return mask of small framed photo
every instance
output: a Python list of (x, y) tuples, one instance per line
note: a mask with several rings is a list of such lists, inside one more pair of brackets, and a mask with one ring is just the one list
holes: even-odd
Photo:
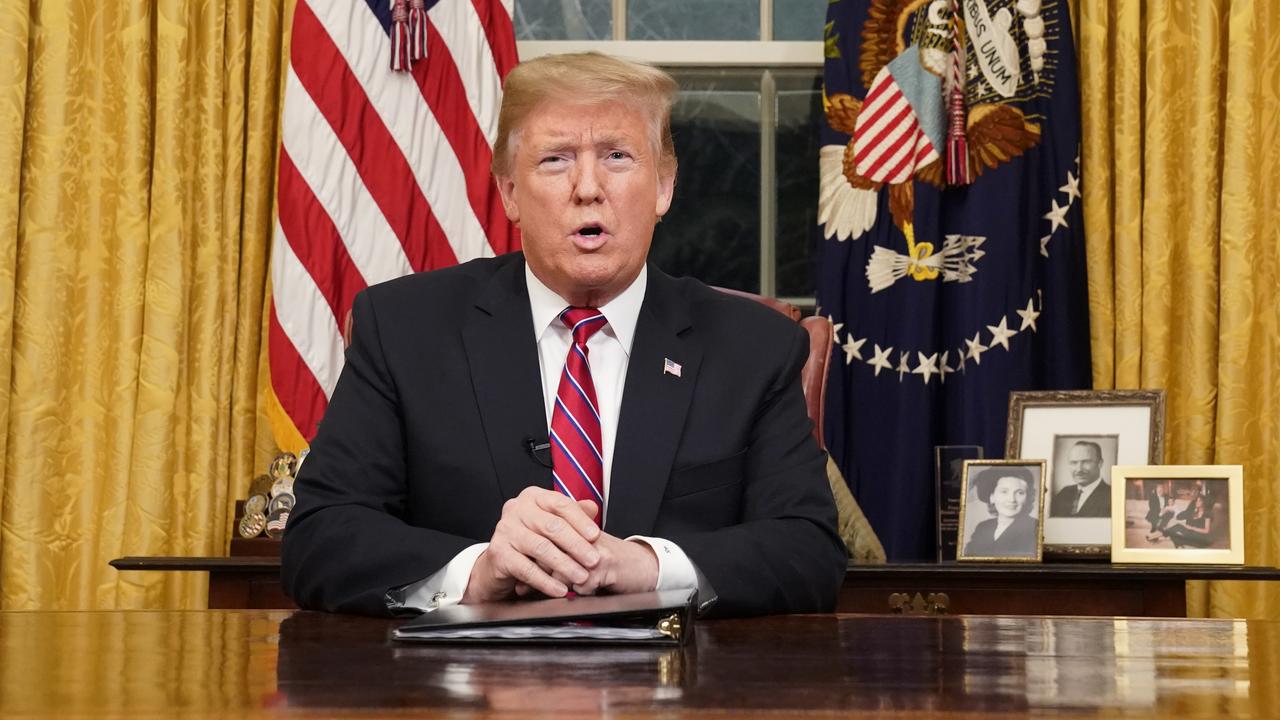
[(1015, 391), (1010, 394), (1005, 453), (1007, 458), (1047, 458), (1045, 486), (1044, 555), (1056, 558), (1105, 560), (1109, 556), (1112, 539), (1112, 491), (1109, 469), (1116, 464), (1135, 465), (1158, 464), (1163, 460), (1165, 397), (1164, 390), (1104, 390), (1096, 391)]
[(1045, 460), (965, 460), (963, 468), (959, 545), (957, 561), (974, 561), (1039, 562), (1042, 556), (1043, 482), (1045, 476)]
[(1163, 563), (1244, 564), (1243, 499), (1243, 468), (1239, 465), (1136, 466), (1120, 465), (1112, 469), (1113, 506), (1123, 508), (1123, 513), (1114, 513), (1112, 518), (1113, 538), (1111, 557), (1114, 563)]

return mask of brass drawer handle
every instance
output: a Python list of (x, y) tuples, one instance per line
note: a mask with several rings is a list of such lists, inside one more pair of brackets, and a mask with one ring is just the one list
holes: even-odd
[(913, 596), (909, 593), (893, 593), (888, 596), (888, 603), (890, 608), (895, 614), (914, 615), (938, 615), (947, 614), (950, 599), (946, 593), (929, 593), (926, 599), (918, 592)]

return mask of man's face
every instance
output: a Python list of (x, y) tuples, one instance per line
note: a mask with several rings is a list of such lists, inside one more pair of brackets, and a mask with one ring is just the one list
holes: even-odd
[(623, 102), (606, 105), (564, 105), (547, 102), (528, 116), (520, 129), (511, 165), (511, 176), (497, 179), (508, 217), (520, 227), (527, 262), (537, 278), (574, 305), (600, 306), (625, 289), (637, 276), (646, 259), (655, 224), (670, 206), (675, 176), (660, 172), (660, 160), (645, 113)]
[(1071, 448), (1068, 457), (1068, 466), (1074, 481), (1081, 486), (1087, 485), (1099, 477), (1101, 458), (1092, 446), (1086, 445), (1076, 445)]

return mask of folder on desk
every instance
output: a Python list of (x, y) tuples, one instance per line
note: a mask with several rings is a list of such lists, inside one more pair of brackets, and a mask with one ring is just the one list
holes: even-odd
[(392, 635), (397, 640), (424, 642), (492, 642), (497, 643), (682, 645), (692, 636), (694, 617), (693, 603), (696, 589), (631, 594), (588, 596), (450, 606), (427, 612), (397, 628)]

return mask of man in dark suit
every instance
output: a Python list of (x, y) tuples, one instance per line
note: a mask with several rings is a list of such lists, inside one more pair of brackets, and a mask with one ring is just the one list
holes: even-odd
[(295, 487), (297, 499), (285, 537), (281, 566), (284, 588), (302, 607), (379, 614), (538, 595), (640, 592), (654, 589), (697, 588), (700, 607), (716, 597), (718, 615), (831, 610), (846, 566), (821, 452), (812, 438), (799, 380), (808, 342), (800, 327), (761, 305), (715, 292), (695, 280), (675, 280), (645, 264), (655, 224), (671, 205), (676, 163), (668, 122), (675, 83), (662, 71), (596, 54), (545, 57), (517, 67), (506, 79), (493, 167), (509, 218), (521, 227), (524, 252), (391, 281), (362, 292), (354, 302), (352, 338), (344, 370)]
[(1067, 458), (1068, 470), (1074, 482), (1056, 493), (1051, 504), (1050, 512), (1052, 517), (1110, 517), (1111, 503), (1110, 485), (1101, 479), (1103, 457), (1100, 445), (1094, 441), (1081, 440), (1072, 445)]

